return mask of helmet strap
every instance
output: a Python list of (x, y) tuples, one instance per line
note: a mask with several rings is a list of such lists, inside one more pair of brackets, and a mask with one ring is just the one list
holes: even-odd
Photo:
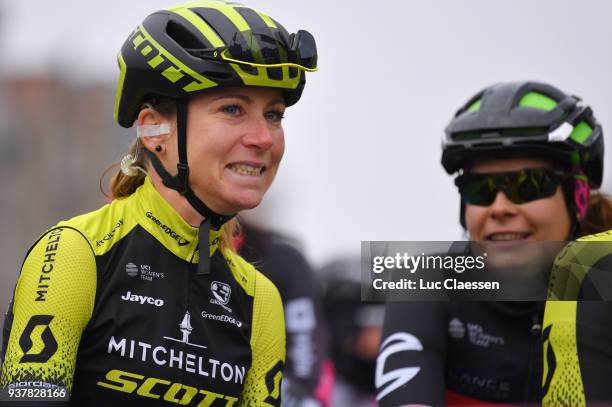
[(187, 160), (187, 99), (177, 99), (177, 137), (179, 161), (177, 164), (177, 175), (173, 176), (169, 174), (157, 156), (152, 152), (145, 150), (155, 169), (165, 186), (178, 192), (187, 199), (189, 203), (204, 219), (199, 228), (199, 248), (200, 258), (197, 275), (210, 273), (210, 257), (208, 248), (211, 228), (217, 230), (226, 222), (235, 216), (235, 214), (227, 215), (218, 214), (211, 209), (199, 198), (195, 194), (191, 188), (188, 181), (189, 175), (189, 168)]

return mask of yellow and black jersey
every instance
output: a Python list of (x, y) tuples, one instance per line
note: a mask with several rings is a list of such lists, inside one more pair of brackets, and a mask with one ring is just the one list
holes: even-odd
[(70, 395), (70, 404), (79, 406), (142, 405), (239, 406), (280, 405), (280, 381), (284, 364), (285, 346), (283, 310), (280, 296), (272, 283), (231, 250), (222, 250), (218, 245), (220, 232), (210, 231), (211, 273), (198, 275), (198, 229), (187, 224), (147, 180), (131, 197), (118, 199), (96, 211), (60, 223), (41, 237), (28, 253), (15, 289), (13, 302), (6, 320), (0, 383), (4, 389), (26, 387), (36, 384), (67, 389)]
[(549, 299), (546, 303), (543, 325), (544, 354), (543, 391), (543, 406), (562, 406), (609, 405), (612, 400), (612, 387), (609, 382), (612, 375), (612, 304), (608, 301), (612, 301), (612, 231), (585, 237), (568, 244), (558, 255), (552, 270), (549, 291)]

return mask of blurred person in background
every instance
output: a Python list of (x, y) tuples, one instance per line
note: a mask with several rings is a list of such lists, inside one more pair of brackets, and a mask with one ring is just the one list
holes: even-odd
[(324, 326), (321, 313), (321, 283), (304, 256), (297, 247), (296, 242), (285, 236), (259, 226), (253, 221), (248, 221), (252, 214), (245, 217), (241, 215), (239, 232), (234, 239), (234, 245), (241, 256), (272, 281), (278, 289), (282, 299), (285, 315), (287, 350), (285, 368), (282, 385), (282, 393), (283, 405), (287, 407), (314, 407), (327, 405), (328, 399), (318, 389), (324, 359), (326, 355), (324, 341)]
[[(533, 82), (499, 83), (485, 88), (460, 108), (446, 128), (443, 144), (442, 164), (449, 174), (460, 173), (455, 181), (461, 198), (459, 219), (470, 240), (478, 241), (499, 255), (497, 260), (513, 265), (525, 262), (519, 249), (528, 241), (563, 241), (610, 228), (602, 214), (611, 212), (610, 199), (593, 190), (601, 185), (603, 173), (603, 131), (589, 107), (583, 105), (577, 97), (571, 96), (548, 84)], [(500, 405), (540, 403), (543, 370), (541, 328), (544, 303), (540, 301), (500, 301), (496, 302), (388, 302), (376, 375), (377, 397), (381, 407), (409, 404), (440, 405)], [(550, 257), (542, 268), (547, 277), (554, 257)]]
[(361, 302), (361, 265), (359, 257), (354, 259), (338, 259), (327, 264), (319, 272), (324, 282), (324, 308), (328, 326), (330, 355), (335, 374), (331, 402), (331, 406), (371, 407), (376, 406), (374, 379), (374, 371), (380, 342), (384, 309), (384, 305), (376, 302)]
[(316, 71), (316, 47), (313, 36), (304, 30), (291, 35), (271, 17), (243, 5), (214, 1), (197, 1), (151, 13), (127, 39), (118, 56), (120, 71), (114, 118), (124, 127), (137, 126), (137, 136), (112, 183), (113, 202), (96, 211), (62, 222), (42, 235), (30, 250), (24, 262), (4, 326), (3, 361), (0, 381), (5, 399), (18, 401), (38, 396), (61, 405), (222, 405), (280, 405), (280, 388), (285, 356), (285, 339), (282, 303), (276, 287), (235, 252), (230, 242), (237, 212), (257, 206), (272, 182), (284, 152), (283, 113), (300, 99), (305, 83), (305, 71)]

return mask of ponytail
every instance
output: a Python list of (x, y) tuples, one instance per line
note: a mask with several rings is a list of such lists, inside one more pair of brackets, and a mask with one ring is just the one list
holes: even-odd
[(612, 230), (612, 197), (597, 191), (591, 191), (588, 202), (588, 206), (586, 216), (579, 225), (580, 236), (590, 235), (610, 230)]
[[(143, 184), (146, 176), (142, 171), (137, 171), (136, 175), (132, 176), (129, 176), (123, 173), (120, 167), (111, 182), (111, 195), (112, 199), (128, 197), (135, 192), (137, 188)], [(132, 165), (134, 167), (147, 168), (148, 160), (144, 152), (144, 147), (138, 141), (134, 141), (130, 146), (127, 153), (138, 158)]]

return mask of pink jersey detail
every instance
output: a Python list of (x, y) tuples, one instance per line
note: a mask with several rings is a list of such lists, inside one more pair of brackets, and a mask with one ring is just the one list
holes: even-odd
[(331, 360), (325, 360), (321, 366), (320, 378), (319, 382), (315, 391), (315, 395), (318, 400), (322, 403), (324, 407), (330, 407), (333, 394), (335, 383), (336, 374), (334, 366)]

